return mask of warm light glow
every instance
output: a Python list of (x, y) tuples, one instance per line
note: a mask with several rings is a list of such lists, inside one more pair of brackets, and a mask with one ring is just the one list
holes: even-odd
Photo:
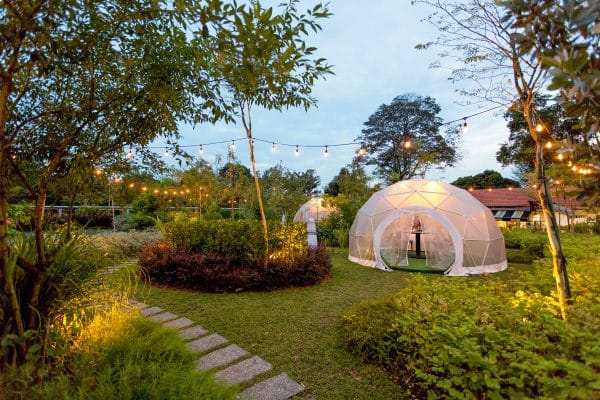
[(158, 188), (157, 190), (156, 188), (153, 192), (154, 194), (158, 194), (159, 192)]
[(135, 156), (134, 155), (132, 151), (133, 150), (129, 150), (126, 154), (126, 158), (131, 159)]
[(488, 188), (487, 191), (490, 192), (492, 191), (492, 188)]
[(295, 154), (295, 156), (299, 156), (300, 154), (298, 145), (296, 145)]
[(94, 174), (97, 176), (101, 176), (103, 173), (102, 169), (101, 169), (97, 167), (94, 170)]
[(164, 192), (165, 195), (168, 195), (169, 192), (166, 190)]
[(411, 148), (412, 144), (410, 140), (411, 139), (407, 139), (404, 143), (404, 147), (407, 149)]
[(578, 167), (574, 165), (572, 168), (572, 169), (575, 173), (576, 171), (577, 173)]
[(559, 161), (563, 161), (564, 157), (565, 156), (561, 153), (560, 152), (557, 156), (557, 158)]
[(545, 145), (545, 146), (547, 149), (551, 149), (553, 146), (552, 142), (551, 141), (547, 141)]
[(326, 145), (325, 148), (323, 156), (326, 158), (329, 156), (328, 148)]
[(366, 148), (363, 142), (360, 147), (358, 151), (358, 155), (362, 157), (363, 156), (364, 156), (366, 152)]
[(461, 129), (463, 134), (469, 133), (468, 132), (468, 127), (467, 122), (465, 117), (464, 122)]
[(130, 183), (128, 186), (131, 188), (133, 188), (135, 186), (134, 183)]
[(571, 167), (573, 165), (571, 161), (569, 161), (567, 165), (569, 166), (567, 167)]
[(190, 193), (190, 190), (188, 189), (186, 189), (186, 193)]
[(512, 191), (513, 189), (513, 187), (511, 186), (507, 188), (509, 189), (507, 190)]
[(470, 188), (467, 190), (472, 191), (475, 189), (473, 187), (468, 187)]
[(145, 186), (144, 186), (140, 189), (144, 192), (148, 191), (147, 190), (147, 187)]
[(544, 129), (542, 124), (540, 123), (539, 122), (536, 126), (536, 128), (535, 128), (537, 132), (542, 132), (543, 130)]

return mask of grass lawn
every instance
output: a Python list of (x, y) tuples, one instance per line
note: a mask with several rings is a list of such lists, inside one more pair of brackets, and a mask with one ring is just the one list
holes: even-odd
[(314, 287), (264, 293), (208, 294), (143, 286), (138, 289), (137, 297), (144, 302), (163, 307), (170, 311), (193, 320), (211, 331), (219, 333), (254, 354), (260, 355), (274, 365), (274, 373), (286, 372), (294, 379), (306, 386), (305, 392), (297, 397), (307, 399), (402, 399), (403, 394), (400, 388), (390, 382), (386, 374), (378, 368), (366, 365), (348, 353), (343, 346), (339, 330), (339, 318), (349, 307), (366, 300), (376, 299), (384, 295), (393, 293), (404, 286), (410, 273), (398, 271), (390, 273), (356, 265), (346, 259), (347, 251), (337, 249), (332, 253), (333, 278), (321, 285)]
[[(379, 299), (384, 296), (393, 294), (406, 285), (409, 277), (414, 276), (413, 272), (395, 271), (391, 273), (360, 266), (347, 260), (347, 250), (336, 249), (332, 251), (333, 276), (329, 281), (314, 287), (262, 293), (210, 294), (145, 286), (140, 286), (136, 294), (137, 298), (152, 305), (160, 306), (179, 315), (187, 317), (211, 331), (219, 333), (254, 354), (261, 356), (274, 365), (273, 375), (284, 371), (307, 388), (298, 399), (401, 399), (406, 397), (401, 387), (392, 383), (383, 370), (365, 363), (348, 353), (344, 346), (339, 325), (341, 316), (358, 303)], [(499, 279), (513, 287), (518, 287), (521, 273), (528, 269), (527, 265), (511, 264), (508, 270), (497, 274), (452, 279), (467, 279), (475, 285), (485, 284), (486, 279)], [(446, 279), (440, 274), (426, 273), (427, 279)], [(554, 285), (549, 278), (546, 284)]]

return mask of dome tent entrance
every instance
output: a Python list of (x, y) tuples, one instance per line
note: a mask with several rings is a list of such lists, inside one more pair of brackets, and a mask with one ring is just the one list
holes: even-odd
[(336, 210), (335, 208), (326, 206), (323, 203), (323, 199), (319, 197), (313, 197), (302, 205), (298, 210), (293, 218), (293, 222), (300, 222), (307, 223), (311, 217), (316, 222), (321, 221), (329, 216), (333, 212)]
[(501, 271), (507, 267), (504, 239), (490, 211), (465, 190), (439, 181), (419, 180), (409, 180), (396, 183), (374, 194), (358, 212), (350, 231), (349, 260), (363, 265), (388, 270), (394, 267), (425, 270), (443, 272), (448, 275), (457, 276)]

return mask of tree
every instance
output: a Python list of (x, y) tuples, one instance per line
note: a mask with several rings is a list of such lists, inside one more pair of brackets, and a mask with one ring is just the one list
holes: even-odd
[(357, 198), (366, 199), (372, 193), (372, 189), (368, 187), (369, 179), (361, 163), (357, 159), (345, 167), (342, 167), (339, 172), (327, 185), (324, 190), (325, 195), (334, 197), (339, 195), (343, 195), (349, 198)]
[(564, 109), (566, 115), (579, 120), (579, 128), (583, 134), (584, 139), (571, 145), (572, 154), (578, 156), (571, 159), (583, 167), (584, 172), (589, 169), (596, 172), (578, 183), (579, 198), (591, 206), (600, 206), (600, 199), (597, 195), (600, 190), (600, 73), (600, 4), (596, 1), (566, 0), (560, 1), (522, 1), (505, 0), (497, 2), (510, 12), (512, 24), (522, 32), (514, 38), (522, 48), (529, 49), (532, 56), (541, 59), (543, 67), (548, 69), (552, 79), (547, 89), (559, 92), (557, 100)]
[(278, 165), (265, 170), (261, 177), (261, 185), (269, 213), (272, 219), (279, 219), (283, 217), (291, 218), (302, 204), (313, 194), (320, 183), (320, 179), (316, 174), (316, 170), (310, 169), (304, 172), (292, 171)]
[[(95, 2), (27, 0), (18, 2), (3, 1), (0, 11), (0, 34), (3, 44), (0, 50), (0, 285), (5, 289), (10, 311), (4, 317), (3, 323), (10, 318), (10, 328), (20, 339), (19, 360), (23, 359), (29, 343), (24, 340), (26, 329), (42, 332), (48, 322), (39, 303), (53, 255), (47, 252), (44, 233), (44, 208), (51, 182), (83, 164), (99, 162), (104, 158), (124, 158), (124, 148), (131, 146), (143, 147), (159, 136), (177, 137), (177, 123), (181, 121), (195, 122), (218, 119), (226, 115), (214, 79), (209, 79), (208, 57), (213, 54), (187, 40), (186, 27), (207, 24), (219, 19), (220, 5), (192, 0), (172, 10), (170, 1), (131, 1), (126, 3), (108, 0)], [(33, 218), (36, 258), (32, 261), (10, 253), (6, 228), (8, 192), (17, 179), (34, 200)], [(17, 278), (22, 286), (17, 292)]]
[[(577, 119), (567, 117), (562, 106), (556, 103), (548, 104), (550, 96), (537, 96), (534, 101), (534, 106), (538, 114), (548, 128), (547, 135), (544, 140), (546, 145), (550, 143), (551, 147), (560, 151), (552, 157), (544, 157), (544, 163), (548, 166), (553, 163), (564, 163), (573, 158), (571, 152), (565, 152), (563, 146), (567, 146), (566, 149), (572, 148), (574, 144), (581, 143), (584, 139), (581, 129), (577, 128), (578, 123)], [(521, 181), (526, 181), (528, 175), (535, 173), (535, 142), (529, 132), (522, 113), (514, 110), (510, 110), (504, 114), (510, 134), (507, 142), (503, 143), (496, 154), (496, 158), (503, 166), (516, 165)], [(548, 132), (552, 132), (551, 136)]]
[(548, 182), (545, 176), (544, 163), (544, 140), (548, 133), (540, 132), (536, 128), (539, 122), (544, 123), (540, 119), (534, 106), (534, 101), (545, 85), (547, 74), (539, 58), (531, 55), (531, 47), (521, 46), (515, 38), (524, 34), (524, 30), (514, 25), (511, 15), (505, 13), (490, 0), (470, 0), (458, 3), (444, 0), (423, 0), (419, 2), (432, 6), (436, 11), (426, 19), (440, 30), (440, 36), (433, 42), (418, 46), (424, 49), (434, 45), (443, 46), (445, 55), (457, 56), (461, 66), (452, 70), (451, 79), (455, 81), (467, 81), (472, 84), (462, 92), (480, 101), (491, 102), (502, 105), (508, 104), (508, 108), (522, 113), (528, 131), (535, 143), (535, 174), (537, 193), (545, 223), (553, 260), (553, 268), (563, 319), (567, 318), (567, 302), (571, 296), (565, 260), (560, 239), (560, 231), (553, 212)]
[[(305, 14), (299, 14), (296, 7), (298, 0), (288, 0), (282, 7), (281, 14), (274, 13), (273, 8), (263, 8), (257, 0), (248, 5), (235, 6), (238, 13), (223, 22), (223, 29), (217, 31), (214, 44), (215, 61), (226, 89), (231, 93), (248, 140), (252, 169), (266, 246), (268, 250), (268, 230), (255, 159), (254, 150), (252, 115), (253, 107), (258, 106), (271, 110), (282, 110), (283, 108), (301, 106), (306, 109), (315, 104), (316, 100), (311, 96), (312, 86), (319, 79), (331, 73), (331, 69), (323, 58), (312, 59), (316, 48), (307, 46), (304, 39), (310, 29), (315, 32), (320, 30), (319, 20), (329, 17), (330, 11), (320, 2)], [(204, 36), (197, 38), (201, 44), (206, 40)]]
[(519, 182), (502, 176), (499, 172), (491, 170), (486, 170), (481, 173), (471, 176), (460, 177), (451, 184), (466, 189), (474, 188), (472, 189), (498, 188), (515, 187), (520, 187)]
[(376, 165), (375, 174), (390, 183), (401, 180), (410, 179), (418, 175), (424, 176), (428, 169), (434, 166), (441, 168), (454, 165), (460, 156), (456, 148), (458, 140), (457, 130), (449, 130), (445, 137), (439, 133), (442, 121), (439, 115), (440, 107), (432, 97), (423, 97), (411, 94), (404, 94), (393, 99), (392, 103), (381, 105), (373, 115), (364, 123), (365, 127), (360, 136), (356, 139), (365, 143), (367, 150), (367, 154), (363, 160), (369, 165)]

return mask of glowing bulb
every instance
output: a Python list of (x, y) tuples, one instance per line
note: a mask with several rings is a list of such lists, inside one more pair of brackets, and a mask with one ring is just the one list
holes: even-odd
[(232, 140), (232, 142), (230, 146), (230, 148), (232, 151), (236, 149), (236, 145), (234, 140)]
[(461, 129), (463, 134), (469, 133), (468, 132), (468, 127), (466, 118), (464, 118), (464, 122)]
[(204, 154), (204, 150), (203, 145), (200, 145), (198, 152), (199, 150), (199, 154)]
[(555, 183), (556, 185), (560, 185), (560, 180), (556, 180)]
[(94, 170), (94, 174), (97, 176), (101, 176), (103, 173), (102, 169), (101, 169), (97, 167)]
[(404, 147), (407, 149), (411, 148), (412, 144), (410, 140), (411, 139), (407, 139), (404, 143)]
[(536, 126), (536, 128), (535, 128), (537, 132), (542, 132), (543, 130), (543, 125), (540, 123), (539, 122)]
[(571, 167), (573, 165), (571, 161), (569, 161), (567, 165), (569, 166), (567, 167)]
[(578, 167), (574, 165), (572, 168), (572, 169), (575, 173), (576, 171), (577, 173)]
[(144, 186), (140, 189), (144, 192), (148, 191), (147, 190), (147, 187), (145, 186)]
[(487, 190), (488, 192), (492, 192), (492, 188), (488, 188)]
[(296, 145), (295, 154), (295, 155), (297, 158), (300, 154), (298, 145)]
[(158, 188), (157, 190), (156, 188), (153, 192), (154, 194), (158, 194), (159, 192)]
[(507, 190), (512, 191), (513, 189), (513, 187), (511, 186), (507, 188), (509, 189)]
[(468, 190), (472, 192), (473, 190), (474, 192), (474, 188), (473, 187), (469, 187), (469, 189)]
[(326, 159), (329, 155), (328, 148), (329, 147), (325, 146), (324, 154), (323, 154)]
[(167, 149), (166, 148), (163, 154), (164, 157), (169, 157), (169, 150)]
[(363, 156), (366, 154), (366, 148), (364, 144), (365, 143), (362, 143), (358, 151), (358, 155), (362, 157)]
[(552, 142), (550, 140), (546, 142), (545, 146), (547, 149), (551, 149), (553, 146)]
[(563, 161), (564, 157), (565, 156), (561, 153), (560, 152), (557, 156), (557, 158), (559, 161)]
[(129, 186), (131, 188), (133, 188), (135, 186), (134, 183), (130, 183)]
[(271, 151), (274, 152), (276, 151), (276, 147), (274, 141), (272, 144)]
[(129, 159), (133, 159), (134, 155), (131, 149), (126, 153), (126, 158)]

